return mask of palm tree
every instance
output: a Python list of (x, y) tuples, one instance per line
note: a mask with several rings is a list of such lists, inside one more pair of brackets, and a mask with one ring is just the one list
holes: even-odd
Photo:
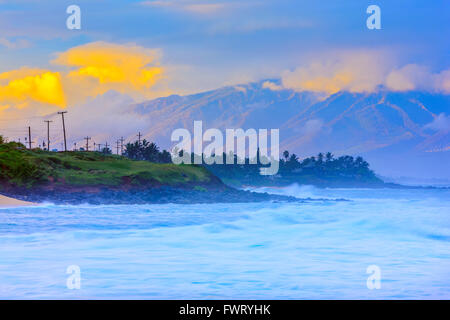
[(298, 158), (296, 154), (291, 154), (289, 160), (289, 162), (293, 162), (291, 163), (293, 164), (298, 162)]
[(321, 164), (323, 163), (324, 156), (323, 153), (319, 153), (318, 156), (318, 163)]
[(284, 157), (286, 162), (287, 162), (289, 157), (289, 153), (286, 149), (283, 153), (283, 157)]

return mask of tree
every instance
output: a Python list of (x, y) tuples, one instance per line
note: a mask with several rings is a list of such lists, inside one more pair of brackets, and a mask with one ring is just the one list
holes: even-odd
[(283, 158), (284, 156), (286, 163), (288, 161), (289, 155), (289, 151), (285, 150), (283, 153)]
[(140, 157), (140, 146), (137, 140), (136, 142), (132, 143), (127, 143), (125, 147), (125, 151), (124, 151), (123, 155), (131, 159), (136, 160), (141, 160)]
[(144, 139), (140, 144), (138, 140), (133, 143), (127, 143), (123, 155), (131, 159), (136, 160), (144, 160), (159, 163), (169, 163), (172, 161), (170, 153), (168, 151), (164, 150), (160, 153), (159, 148), (155, 143), (148, 141)]
[(171, 163), (172, 161), (171, 155), (167, 150), (163, 150), (159, 155), (159, 162), (164, 163)]
[(318, 163), (321, 164), (323, 163), (324, 156), (323, 153), (319, 153), (318, 156)]
[(144, 139), (142, 143), (142, 154), (143, 160), (145, 160), (153, 162), (158, 162), (159, 158), (159, 149), (155, 143), (150, 143)]
[(364, 161), (362, 157), (360, 156), (358, 156), (355, 161), (355, 164), (357, 167), (361, 166), (361, 165)]
[(112, 154), (112, 152), (110, 148), (104, 147), (103, 148), (101, 151), (101, 153), (106, 154)]
[(326, 160), (326, 162), (329, 162), (333, 160), (333, 154), (331, 152), (327, 152), (325, 156)]
[(298, 163), (298, 159), (297, 155), (293, 153), (293, 154), (290, 155), (289, 162), (293, 165), (297, 163)]

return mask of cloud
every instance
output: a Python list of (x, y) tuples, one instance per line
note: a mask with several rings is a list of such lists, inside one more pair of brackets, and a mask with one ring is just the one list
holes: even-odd
[(379, 84), (383, 82), (383, 73), (386, 72), (385, 60), (389, 57), (382, 52), (358, 51), (356, 52), (348, 52), (334, 53), (332, 57), (322, 57), (292, 71), (286, 71), (282, 73), (282, 83), (284, 87), (300, 91), (312, 91), (332, 94), (344, 90), (352, 92), (374, 91)]
[(159, 65), (158, 61), (160, 54), (159, 50), (149, 49), (134, 45), (121, 45), (103, 42), (95, 42), (69, 49), (68, 51), (59, 54), (53, 63), (71, 68), (65, 78), (65, 83), (77, 92), (73, 93), (78, 95), (82, 92), (87, 92), (89, 96), (94, 96), (105, 93), (110, 90), (115, 90), (122, 93), (130, 94), (137, 93), (145, 97), (149, 94), (149, 89), (157, 83), (163, 77), (164, 69)]
[(312, 119), (307, 121), (304, 125), (301, 130), (302, 136), (313, 137), (317, 135), (319, 133), (324, 129), (324, 122), (320, 119)]
[(277, 84), (271, 81), (265, 81), (262, 86), (263, 88), (273, 90), (273, 91), (282, 90), (283, 88), (283, 86)]
[(227, 4), (223, 3), (201, 3), (197, 4), (193, 4), (187, 5), (183, 8), (187, 11), (199, 14), (211, 14), (216, 13), (223, 10), (227, 8)]
[[(149, 127), (152, 123), (145, 117), (132, 111), (127, 107), (135, 102), (133, 98), (128, 95), (119, 93), (115, 91), (109, 91), (94, 98), (90, 98), (85, 102), (69, 109), (67, 116), (68, 122), (68, 132), (72, 141), (76, 141), (79, 146), (84, 144), (84, 138), (87, 132), (92, 139), (90, 144), (97, 143), (113, 143), (117, 140), (111, 141), (111, 135), (116, 139), (122, 136), (127, 139), (134, 139), (137, 132)], [(86, 116), (86, 110), (89, 110), (89, 117)]]
[(229, 7), (231, 3), (207, 3), (199, 1), (187, 1), (180, 0), (176, 1), (144, 1), (140, 4), (146, 6), (158, 7), (169, 8), (181, 11), (184, 11), (196, 14), (205, 15), (213, 14), (221, 11)]
[(391, 90), (394, 91), (423, 90), (450, 93), (450, 70), (445, 70), (439, 73), (432, 73), (427, 67), (414, 64), (410, 64), (401, 68), (394, 70), (387, 75), (386, 82), (386, 87)]
[(197, 15), (206, 16), (221, 14), (234, 9), (239, 9), (239, 8), (252, 6), (256, 4), (252, 2), (250, 3), (247, 2), (245, 3), (237, 1), (222, 1), (218, 2), (212, 1), (190, 0), (168, 0), (164, 1), (156, 0), (154, 1), (144, 1), (140, 2), (141, 5), (151, 7), (155, 7), (166, 8), (178, 11)]
[(120, 45), (103, 42), (95, 42), (71, 48), (65, 52), (57, 54), (53, 63), (59, 70), (44, 69), (24, 67), (6, 72), (0, 73), (0, 115), (6, 112), (10, 115), (18, 116), (17, 110), (33, 107), (34, 111), (46, 112), (68, 106), (82, 103), (88, 99), (112, 90), (137, 98), (145, 98), (154, 97), (153, 87), (163, 78), (165, 69), (158, 64), (160, 54), (159, 50), (146, 48), (134, 45)]
[(63, 92), (61, 77), (59, 73), (48, 70), (21, 68), (21, 69), (5, 72), (0, 74), (0, 103), (7, 103), (14, 104), (16, 107), (21, 108), (25, 107), (32, 101), (44, 104), (48, 104), (60, 107), (64, 107), (66, 102), (64, 91)]
[(309, 91), (333, 94), (340, 91), (359, 92), (375, 92), (379, 87), (384, 87), (392, 91), (422, 90), (436, 92), (450, 93), (450, 70), (445, 70), (439, 73), (431, 73), (426, 67), (414, 64), (407, 65), (396, 69), (392, 57), (387, 52), (359, 50), (357, 51), (346, 51), (332, 54), (332, 57), (323, 56), (299, 67), (291, 71), (282, 72), (282, 83), (283, 87), (301, 91)]
[[(91, 151), (94, 143), (98, 144), (104, 144), (107, 142), (115, 146), (116, 139), (123, 137), (127, 140), (133, 140), (139, 130), (144, 130), (151, 125), (151, 121), (146, 117), (134, 112), (127, 107), (135, 102), (133, 98), (127, 95), (113, 91), (109, 91), (104, 94), (93, 98), (89, 98), (85, 101), (77, 105), (69, 105), (67, 109), (68, 113), (64, 116), (68, 142), (68, 148), (72, 149), (77, 142), (77, 147), (84, 147), (85, 143), (84, 137), (88, 136), (92, 138), (90, 142)], [(62, 150), (63, 137), (62, 132), (61, 116), (51, 111), (37, 115), (34, 109), (28, 109), (25, 116), (18, 113), (14, 114), (8, 113), (8, 118), (10, 119), (16, 116), (18, 120), (10, 121), (5, 121), (0, 117), (0, 128), (1, 133), (13, 139), (24, 138), (28, 133), (27, 126), (31, 127), (32, 140), (38, 145), (47, 140), (47, 127), (43, 120), (47, 119), (53, 121), (50, 125), (50, 137), (52, 148), (58, 148)], [(16, 110), (17, 113), (24, 110)]]
[(31, 44), (28, 40), (24, 39), (17, 39), (16, 41), (12, 41), (7, 38), (3, 38), (0, 38), (0, 45), (5, 47), (9, 49), (20, 49), (27, 48), (31, 46)]
[(426, 129), (431, 129), (437, 131), (450, 131), (450, 116), (448, 116), (443, 113), (442, 113), (435, 117), (432, 122), (426, 125), (425, 126)]

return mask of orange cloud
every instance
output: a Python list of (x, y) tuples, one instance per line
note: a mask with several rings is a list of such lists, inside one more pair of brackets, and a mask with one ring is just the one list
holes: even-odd
[(53, 62), (57, 64), (66, 66), (74, 69), (69, 72), (66, 77), (66, 82), (70, 85), (79, 88), (89, 89), (89, 95), (94, 96), (104, 93), (109, 90), (115, 90), (122, 93), (139, 93), (145, 97), (148, 92), (149, 88), (162, 78), (164, 71), (162, 67), (156, 62), (159, 57), (159, 50), (148, 49), (134, 45), (132, 46), (120, 45), (103, 42), (95, 42), (89, 44), (78, 46), (58, 55), (58, 56)]
[(315, 60), (291, 71), (285, 71), (282, 75), (282, 87), (302, 91), (311, 91), (326, 94), (333, 94), (339, 91), (360, 92), (374, 92), (381, 86), (393, 91), (423, 90), (433, 92), (450, 93), (450, 70), (444, 70), (438, 73), (432, 73), (427, 67), (414, 64), (407, 65), (401, 68), (396, 69), (391, 57), (387, 52), (366, 50), (335, 52), (331, 55), (323, 56), (319, 60)]
[(7, 72), (5, 72), (0, 74), (0, 102), (14, 104), (16, 107), (21, 108), (26, 107), (29, 103), (34, 102), (53, 105), (60, 107), (65, 107), (65, 96), (62, 85), (61, 77), (59, 73), (46, 70), (23, 68)]
[(72, 48), (63, 53), (59, 53), (53, 63), (68, 69), (64, 70), (51, 70), (25, 67), (0, 74), (0, 113), (8, 112), (9, 114), (31, 106), (34, 113), (50, 112), (56, 108), (66, 108), (102, 94), (110, 90), (114, 90), (138, 99), (143, 98), (154, 97), (155, 92), (150, 89), (162, 79), (165, 71), (158, 63), (160, 54), (158, 50), (146, 48), (134, 45), (120, 45), (103, 42), (95, 42)]
[(282, 82), (284, 87), (300, 91), (311, 91), (332, 94), (344, 90), (352, 92), (368, 92), (373, 91), (384, 81), (385, 73), (388, 69), (389, 61), (389, 57), (382, 52), (376, 52), (362, 50), (353, 52), (349, 51), (334, 53), (332, 57), (326, 56), (309, 64), (300, 67), (292, 71), (287, 71), (282, 74)]

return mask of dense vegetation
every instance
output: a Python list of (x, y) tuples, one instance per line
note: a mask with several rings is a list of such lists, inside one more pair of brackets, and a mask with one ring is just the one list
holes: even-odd
[[(221, 179), (227, 184), (239, 187), (245, 185), (286, 185), (294, 183), (305, 184), (311, 184), (321, 186), (370, 186), (379, 185), (383, 183), (374, 173), (369, 167), (369, 164), (362, 157), (342, 156), (336, 158), (329, 152), (325, 154), (320, 153), (316, 156), (314, 156), (300, 160), (297, 155), (284, 151), (282, 159), (279, 162), (279, 169), (278, 174), (271, 176), (264, 176), (260, 175), (260, 171), (261, 165), (250, 164), (249, 159), (245, 159), (243, 164), (238, 164), (238, 158), (234, 154), (234, 164), (213, 164), (211, 165), (203, 164), (203, 166)], [(161, 153), (155, 143), (150, 143), (145, 140), (142, 142), (127, 143), (124, 155), (132, 159), (163, 163), (171, 163), (171, 154), (164, 149)], [(191, 162), (194, 163), (194, 158), (201, 156), (190, 154)], [(256, 162), (261, 163), (258, 151)], [(224, 163), (227, 155), (223, 154), (222, 157)], [(183, 151), (179, 151), (179, 155), (183, 156)]]
[(151, 143), (144, 139), (142, 142), (136, 141), (133, 143), (127, 143), (125, 149), (124, 153), (123, 155), (131, 159), (136, 160), (144, 160), (153, 162), (158, 163), (171, 163), (171, 156), (169, 152), (165, 150), (161, 152), (158, 147), (155, 143)]
[(210, 165), (205, 165), (208, 169), (220, 178), (226, 183), (237, 186), (248, 185), (286, 185), (294, 183), (305, 184), (309, 184), (321, 186), (358, 186), (365, 185), (369, 186), (383, 183), (369, 167), (369, 164), (361, 157), (343, 156), (336, 158), (329, 152), (325, 154), (320, 153), (316, 156), (311, 157), (301, 160), (294, 154), (284, 151), (283, 156), (279, 163), (279, 170), (277, 174), (273, 176), (263, 176), (258, 173), (261, 165), (249, 164), (249, 160), (245, 158), (245, 164), (237, 164), (237, 158), (235, 158), (235, 164), (225, 165), (216, 164)]
[(64, 152), (50, 152), (39, 149), (27, 150), (23, 144), (15, 142), (5, 143), (0, 135), (0, 187), (5, 188), (9, 186), (30, 187), (35, 185), (48, 184), (80, 186), (90, 186), (94, 185), (117, 186), (125, 184), (135, 185), (158, 184), (170, 185), (199, 184), (207, 182), (213, 179), (212, 175), (205, 169), (198, 166), (152, 163), (147, 161), (133, 161), (121, 156), (107, 154), (100, 152), (84, 152), (80, 151)]
[[(211, 165), (204, 164), (203, 166), (227, 183), (234, 186), (253, 185), (285, 185), (294, 183), (305, 184), (310, 184), (322, 186), (334, 186), (339, 185), (352, 186), (381, 184), (383, 182), (376, 177), (373, 171), (369, 169), (369, 164), (361, 157), (343, 156), (336, 158), (329, 152), (325, 154), (320, 153), (316, 156), (311, 157), (300, 160), (297, 155), (284, 151), (282, 159), (279, 162), (279, 170), (277, 175), (273, 176), (264, 176), (260, 175), (260, 165), (249, 164), (249, 159), (245, 159), (243, 164), (238, 164), (237, 156), (234, 156), (234, 164), (230, 165), (215, 164)], [(132, 159), (163, 163), (171, 163), (171, 158), (170, 153), (165, 150), (160, 152), (156, 144), (143, 140), (140, 144), (138, 141), (126, 144), (126, 149), (124, 155)], [(191, 154), (191, 162), (194, 163), (194, 157), (200, 157)], [(225, 153), (223, 156), (223, 163), (225, 163)], [(257, 164), (261, 160), (258, 155)], [(184, 151), (180, 151), (181, 157)]]

